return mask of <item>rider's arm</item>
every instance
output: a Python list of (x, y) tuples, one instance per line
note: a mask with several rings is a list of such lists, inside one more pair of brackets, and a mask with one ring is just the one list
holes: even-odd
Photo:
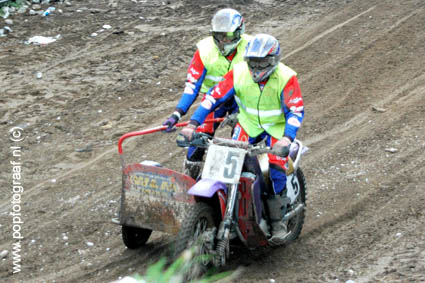
[(205, 98), (192, 116), (190, 123), (198, 126), (204, 122), (209, 113), (215, 110), (215, 108), (222, 104), (235, 95), (235, 90), (233, 84), (233, 71), (231, 70), (224, 76), (222, 81), (218, 84), (209, 90)]
[(187, 73), (187, 77), (184, 90), (181, 99), (176, 107), (176, 111), (183, 115), (187, 112), (196, 99), (198, 95), (206, 74), (207, 70), (204, 65), (201, 59), (199, 50), (197, 50), (194, 55), (188, 69)]
[(292, 141), (295, 139), (297, 132), (301, 125), (304, 115), (304, 106), (302, 97), (301, 92), (298, 81), (296, 76), (293, 76), (288, 82), (285, 87), (281, 95), (282, 106), (284, 111), (286, 120), (286, 124), (284, 134), (287, 137)]

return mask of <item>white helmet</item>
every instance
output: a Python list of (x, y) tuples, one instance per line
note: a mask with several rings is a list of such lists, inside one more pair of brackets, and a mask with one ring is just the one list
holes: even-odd
[(216, 44), (220, 51), (223, 56), (226, 56), (232, 53), (236, 48), (241, 40), (241, 35), (244, 33), (245, 29), (244, 19), (240, 13), (233, 9), (227, 8), (218, 11), (212, 18), (212, 35)]
[(245, 50), (244, 55), (244, 59), (247, 63), (252, 77), (255, 82), (260, 82), (269, 77), (277, 67), (279, 63), (281, 54), (280, 45), (277, 39), (270, 35), (264, 34), (258, 34), (253, 37), (249, 42)]

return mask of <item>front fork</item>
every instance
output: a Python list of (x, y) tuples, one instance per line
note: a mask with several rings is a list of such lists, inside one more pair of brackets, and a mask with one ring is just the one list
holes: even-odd
[(217, 234), (217, 238), (218, 240), (222, 240), (229, 239), (229, 236), (233, 219), (233, 216), (237, 198), (238, 184), (233, 184), (230, 189), (230, 193), (228, 199), (227, 198), (226, 208), (223, 221), (220, 224), (219, 229)]
[(226, 261), (229, 255), (229, 243), (230, 233), (232, 226), (233, 219), (235, 206), (236, 205), (238, 188), (238, 184), (232, 184), (227, 202), (223, 221), (220, 224), (219, 229), (217, 235), (217, 255), (215, 265), (220, 266), (224, 266)]

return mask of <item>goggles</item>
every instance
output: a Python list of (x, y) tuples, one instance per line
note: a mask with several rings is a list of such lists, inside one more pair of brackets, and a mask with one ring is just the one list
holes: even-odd
[(253, 59), (251, 58), (247, 60), (248, 66), (253, 69), (264, 69), (268, 67), (272, 66), (271, 62), (268, 62), (270, 61), (265, 59), (267, 58), (258, 58)]
[(255, 69), (264, 69), (273, 65), (275, 61), (275, 59), (271, 57), (267, 57), (263, 58), (246, 58), (247, 63), (250, 68)]
[(238, 38), (236, 32), (212, 32), (212, 37), (213, 35), (214, 39), (220, 42), (231, 42)]

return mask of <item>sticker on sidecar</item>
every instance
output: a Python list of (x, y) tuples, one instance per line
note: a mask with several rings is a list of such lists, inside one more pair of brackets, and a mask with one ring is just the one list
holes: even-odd
[(131, 190), (150, 195), (154, 195), (159, 196), (165, 194), (172, 196), (176, 193), (177, 189), (176, 185), (171, 182), (169, 178), (165, 176), (155, 175), (144, 173), (136, 172), (138, 173), (133, 173), (130, 177), (131, 185), (132, 183)]
[(220, 181), (224, 183), (231, 184), (238, 184), (246, 152), (246, 150), (237, 148), (214, 145), (209, 145), (208, 151), (202, 175), (202, 179), (212, 179)]

